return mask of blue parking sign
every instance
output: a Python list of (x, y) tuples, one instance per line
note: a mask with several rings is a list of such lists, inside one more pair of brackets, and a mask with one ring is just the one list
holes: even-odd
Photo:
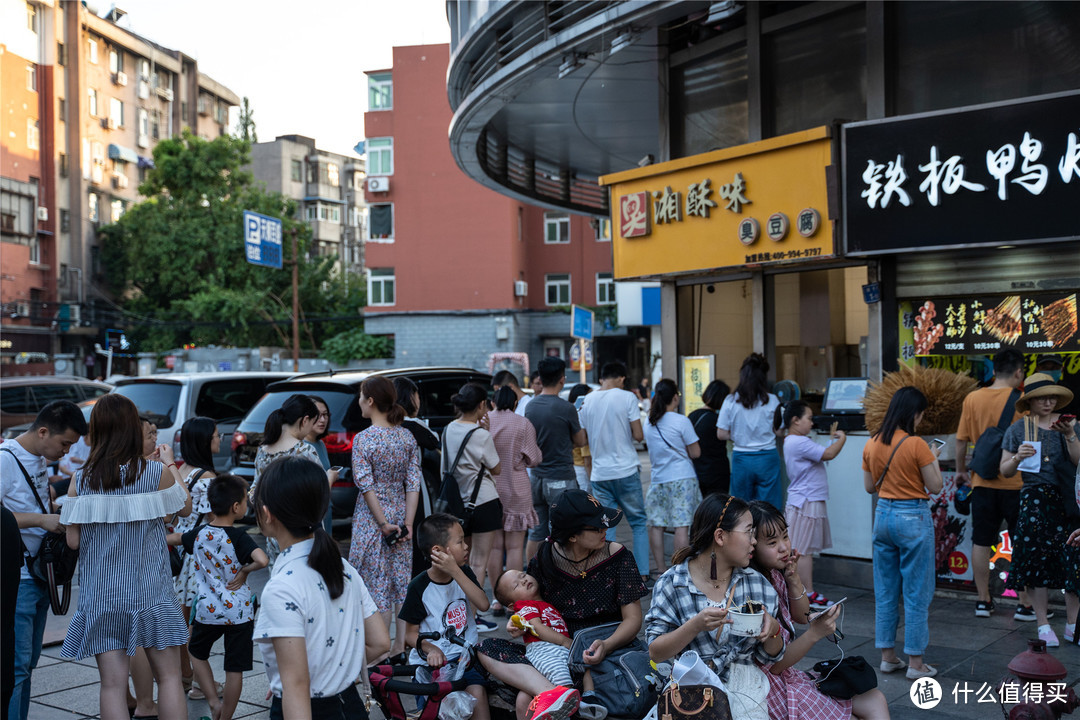
[(572, 305), (571, 310), (571, 336), (575, 338), (589, 340), (593, 340), (593, 328), (594, 312), (586, 308), (576, 305)]
[(282, 220), (249, 211), (244, 211), (243, 216), (245, 253), (247, 261), (252, 264), (280, 269), (282, 268), (282, 248), (283, 226)]

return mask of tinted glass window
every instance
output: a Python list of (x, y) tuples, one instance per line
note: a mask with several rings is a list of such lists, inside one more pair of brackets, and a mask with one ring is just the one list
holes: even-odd
[(252, 378), (216, 381), (204, 383), (199, 391), (195, 408), (195, 415), (208, 417), (220, 422), (230, 419), (237, 420), (245, 416), (252, 407), (264, 393), (266, 384), (264, 380)]
[(31, 387), (34, 400), (34, 409), (30, 412), (37, 412), (47, 404), (54, 401), (61, 400), (68, 400), (74, 402), (79, 402), (82, 398), (76, 385), (58, 384), (49, 384)]
[(456, 415), (456, 411), (451, 400), (452, 396), (458, 393), (462, 386), (469, 381), (468, 377), (457, 376), (449, 378), (421, 379), (417, 381), (420, 395), (420, 408), (419, 415), (429, 421), (434, 429), (439, 429), (452, 420)]
[(3, 412), (15, 414), (28, 414), (35, 411), (31, 409), (27, 386), (16, 386), (0, 388), (0, 408), (2, 408)]
[(116, 388), (115, 392), (130, 399), (140, 411), (160, 416), (166, 420), (155, 423), (159, 428), (171, 426), (175, 424), (181, 391), (180, 384), (148, 382), (121, 385)]
[[(325, 401), (331, 414), (330, 424), (328, 430), (332, 432), (339, 432), (346, 428), (352, 413), (352, 408), (356, 408), (355, 415), (359, 418), (359, 409), (356, 401), (356, 393), (328, 390), (320, 390), (310, 394), (316, 395)], [(237, 431), (250, 432), (262, 432), (270, 412), (280, 408), (287, 398), (296, 393), (296, 390), (288, 389), (268, 393), (252, 407), (238, 427)]]
[(671, 123), (673, 156), (683, 157), (729, 147), (748, 142), (748, 68), (746, 46), (741, 46), (672, 69), (672, 119)]
[(84, 385), (85, 386), (80, 386), (82, 393), (84, 399), (95, 399), (105, 394), (108, 394), (109, 390), (108, 389), (96, 386)]

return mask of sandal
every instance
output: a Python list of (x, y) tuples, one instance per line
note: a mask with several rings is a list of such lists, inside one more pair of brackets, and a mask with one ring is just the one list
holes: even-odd
[[(204, 694), (200, 687), (197, 685), (187, 692), (188, 699), (197, 700), (206, 699)], [(216, 693), (219, 698), (222, 697), (224, 688), (223, 684), (219, 682), (215, 682)]]
[[(185, 694), (191, 690), (193, 685), (194, 679), (193, 675), (189, 676), (182, 676), (182, 684)], [(132, 715), (134, 712), (134, 708), (131, 709)]]

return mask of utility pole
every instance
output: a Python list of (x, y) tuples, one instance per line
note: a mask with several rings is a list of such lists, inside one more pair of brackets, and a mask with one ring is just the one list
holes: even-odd
[(298, 286), (298, 251), (297, 228), (293, 227), (290, 232), (292, 240), (292, 339), (293, 371), (299, 373), (299, 309)]

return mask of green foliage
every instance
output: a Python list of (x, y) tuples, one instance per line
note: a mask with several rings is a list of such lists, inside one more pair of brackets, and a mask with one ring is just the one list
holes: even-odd
[[(249, 159), (249, 142), (225, 135), (209, 142), (184, 131), (184, 136), (161, 141), (154, 150), (155, 168), (150, 170), (139, 192), (147, 199), (131, 207), (118, 222), (100, 229), (106, 278), (130, 317), (129, 333), (144, 349), (161, 351), (187, 343), (234, 345), (291, 345), (291, 272), (289, 266), (292, 233), (296, 236), (299, 255), (299, 294), (301, 309), (301, 345), (316, 350), (323, 339), (357, 324), (365, 299), (359, 277), (348, 284), (334, 268), (334, 257), (306, 258), (311, 228), (294, 219), (296, 205), (290, 198), (255, 187), (251, 174), (242, 169)], [(283, 219), (285, 268), (279, 270), (252, 265), (245, 260), (242, 219), (244, 209)], [(347, 318), (343, 321), (305, 322), (307, 318)]]
[(239, 137), (244, 140), (253, 143), (258, 143), (253, 114), (253, 110), (250, 105), (248, 97), (244, 97), (242, 101), (239, 117)]
[(361, 326), (338, 334), (327, 339), (323, 345), (323, 354), (334, 363), (343, 365), (354, 359), (384, 358), (393, 356), (393, 345), (391, 339), (385, 336), (375, 336), (366, 334)]

